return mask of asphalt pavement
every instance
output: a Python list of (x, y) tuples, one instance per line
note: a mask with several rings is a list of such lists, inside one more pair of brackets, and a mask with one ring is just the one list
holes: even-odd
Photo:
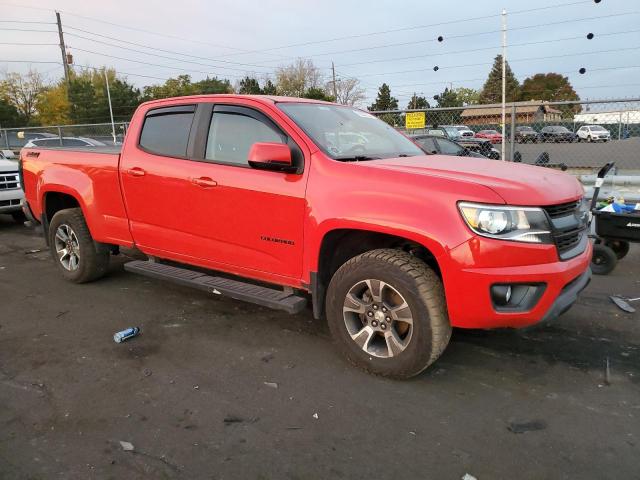
[[(640, 298), (640, 249), (637, 245), (609, 277), (596, 277), (569, 313), (551, 323), (526, 331), (455, 331), (449, 348), (435, 365), (412, 381), (394, 381), (365, 374), (343, 360), (332, 345), (325, 322), (313, 320), (310, 311), (294, 316), (125, 273), (122, 266), (127, 256), (114, 257), (108, 278), (86, 285), (71, 285), (60, 278), (40, 236), (0, 215), (0, 479), (169, 479), (460, 479), (467, 473), (479, 479), (637, 479), (640, 462), (640, 313), (625, 314), (607, 299), (611, 293)], [(122, 344), (113, 343), (113, 333), (129, 326), (139, 326), (143, 334)], [(129, 442), (134, 448), (128, 452), (120, 442)]]

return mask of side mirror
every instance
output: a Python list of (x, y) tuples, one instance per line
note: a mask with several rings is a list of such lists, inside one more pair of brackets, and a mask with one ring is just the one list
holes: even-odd
[(289, 145), (277, 143), (260, 142), (252, 145), (248, 154), (248, 162), (251, 167), (258, 169), (277, 171), (292, 173), (296, 172), (297, 168), (293, 165), (293, 161)]

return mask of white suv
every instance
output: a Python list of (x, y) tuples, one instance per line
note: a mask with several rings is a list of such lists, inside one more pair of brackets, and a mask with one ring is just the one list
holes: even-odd
[(578, 137), (578, 141), (582, 141), (584, 140), (589, 142), (596, 141), (601, 141), (606, 142), (610, 140), (611, 136), (610, 132), (601, 126), (597, 125), (584, 125), (576, 132)]
[(18, 162), (5, 157), (12, 158), (13, 152), (0, 152), (0, 214), (11, 214), (16, 221), (21, 222), (25, 220), (24, 216), (21, 209), (21, 202), (24, 198), (24, 194), (20, 182), (18, 167)]

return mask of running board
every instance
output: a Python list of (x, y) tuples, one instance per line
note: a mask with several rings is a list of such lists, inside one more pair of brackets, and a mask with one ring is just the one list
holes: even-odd
[(149, 261), (131, 261), (124, 265), (125, 270), (134, 273), (157, 279), (167, 280), (180, 285), (205, 291), (217, 295), (224, 295), (236, 299), (283, 311), (292, 314), (300, 313), (305, 307), (307, 302), (306, 298), (296, 295), (290, 291), (283, 291), (243, 282), (226, 278), (211, 276), (197, 271)]

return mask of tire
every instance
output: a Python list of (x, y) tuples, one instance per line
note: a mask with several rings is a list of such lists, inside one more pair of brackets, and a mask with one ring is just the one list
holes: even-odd
[[(60, 210), (53, 217), (49, 226), (49, 245), (52, 256), (60, 272), (66, 280), (76, 283), (84, 283), (92, 281), (104, 276), (108, 268), (110, 252), (108, 246), (94, 241), (90, 233), (80, 208)], [(70, 252), (65, 255), (63, 251)]]
[(22, 224), (23, 223), (27, 220), (25, 214), (21, 211), (15, 211), (17, 212), (12, 212), (11, 215), (13, 219), (16, 223)]
[(629, 242), (620, 240), (612, 240), (604, 242), (606, 246), (613, 250), (618, 260), (622, 259), (628, 254), (630, 247)]
[[(333, 338), (338, 348), (350, 362), (368, 372), (388, 377), (404, 379), (417, 375), (434, 362), (441, 354), (448, 344), (451, 334), (442, 282), (431, 268), (417, 258), (405, 252), (391, 249), (379, 249), (367, 252), (353, 258), (340, 267), (332, 278), (327, 291), (326, 306), (328, 324)], [(401, 320), (412, 318), (411, 324)], [(377, 291), (377, 298), (372, 294)]]
[(592, 273), (599, 275), (607, 275), (613, 271), (617, 263), (617, 258), (615, 252), (607, 246), (603, 244), (595, 244), (593, 247), (593, 254), (591, 264)]
[(587, 142), (591, 143), (593, 142), (593, 138), (589, 135), (588, 137), (587, 135)]

